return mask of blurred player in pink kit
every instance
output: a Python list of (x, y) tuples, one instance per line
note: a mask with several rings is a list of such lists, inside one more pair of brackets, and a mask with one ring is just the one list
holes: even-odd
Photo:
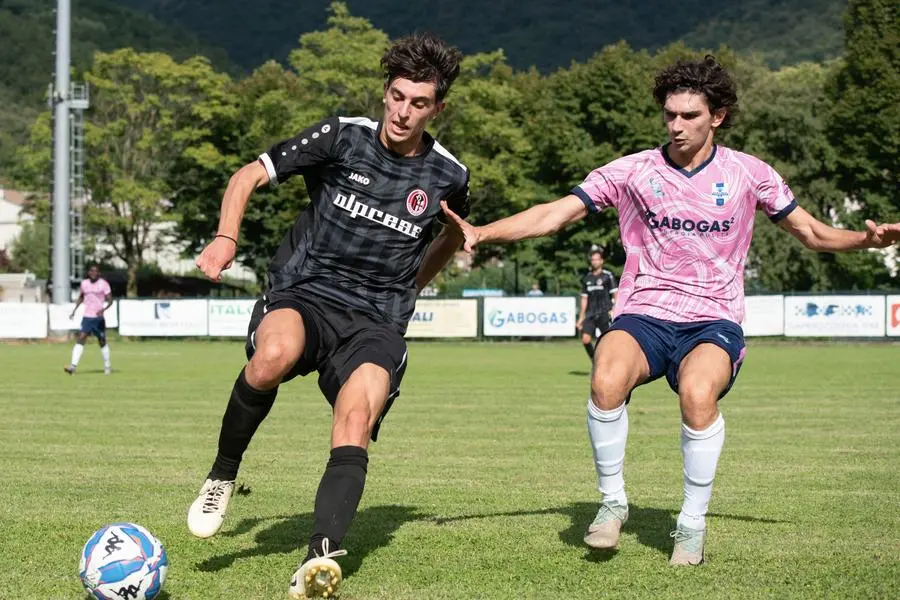
[(620, 158), (592, 172), (566, 196), (481, 227), (474, 227), (444, 209), (464, 229), (467, 251), (482, 243), (507, 242), (550, 235), (596, 211), (616, 208), (626, 261), (619, 287), (613, 325), (596, 346), (587, 415), (587, 424), (602, 496), (601, 505), (584, 538), (587, 545), (601, 549), (615, 549), (629, 510), (622, 474), (628, 430), (627, 404), (635, 387), (664, 376), (679, 398), (682, 417), (681, 440), (684, 462), (684, 499), (675, 530), (671, 565), (696, 565), (703, 562), (708, 507), (717, 463), (725, 439), (725, 424), (717, 403), (732, 387), (746, 353), (741, 325), (744, 315), (744, 270), (757, 209), (812, 250), (823, 252), (886, 247), (900, 241), (900, 224), (878, 225), (868, 220), (866, 232), (837, 229), (815, 219), (795, 202), (790, 189), (774, 169), (755, 157), (715, 144), (716, 129), (729, 127), (737, 109), (736, 87), (728, 72), (709, 55), (704, 60), (674, 64), (657, 75), (653, 94), (661, 108), (669, 139), (666, 145)]
[(80, 295), (71, 314), (70, 319), (74, 318), (77, 308), (83, 303), (85, 308), (81, 324), (81, 328), (72, 351), (71, 363), (63, 369), (71, 375), (75, 373), (78, 364), (84, 350), (84, 342), (90, 335), (94, 335), (99, 343), (104, 363), (104, 374), (111, 374), (110, 350), (106, 340), (106, 330), (104, 313), (113, 303), (110, 286), (108, 282), (100, 277), (98, 265), (92, 265), (88, 271), (88, 278), (82, 281), (80, 285)]

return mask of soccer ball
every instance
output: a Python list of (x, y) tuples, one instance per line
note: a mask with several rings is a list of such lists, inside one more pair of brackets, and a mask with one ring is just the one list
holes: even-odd
[(96, 600), (128, 599), (133, 600), (151, 600), (157, 597), (163, 587), (168, 567), (167, 555), (160, 541), (144, 528), (132, 523), (113, 523), (98, 530), (89, 539), (82, 550), (79, 568), (79, 575), (88, 593)]

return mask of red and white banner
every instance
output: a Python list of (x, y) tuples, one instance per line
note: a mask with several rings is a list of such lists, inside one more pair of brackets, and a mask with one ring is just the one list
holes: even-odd
[(886, 334), (889, 336), (900, 336), (900, 295), (892, 295), (887, 296), (886, 309)]

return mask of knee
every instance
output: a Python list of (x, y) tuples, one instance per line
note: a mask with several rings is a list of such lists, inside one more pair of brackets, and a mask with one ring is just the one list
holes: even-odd
[(595, 369), (592, 379), (591, 386), (591, 399), (594, 405), (601, 410), (612, 410), (619, 407), (624, 403), (629, 391), (624, 384), (605, 370)]
[(707, 381), (692, 380), (679, 382), (679, 396), (683, 423), (693, 430), (703, 430), (709, 427), (715, 421), (718, 414), (717, 400), (719, 392), (712, 383)]
[(359, 406), (344, 412), (338, 416), (343, 429), (351, 434), (364, 434), (368, 432), (372, 423), (372, 415), (368, 406)]
[(589, 344), (592, 340), (590, 333), (583, 333), (582, 336), (582, 340), (583, 344)]
[(247, 379), (255, 387), (264, 387), (277, 384), (299, 358), (300, 350), (298, 346), (285, 340), (278, 339), (262, 344), (256, 350), (247, 368)]
[(366, 447), (371, 436), (371, 431), (374, 426), (374, 420), (368, 406), (358, 406), (350, 409), (341, 411), (335, 414), (332, 432), (332, 443), (334, 447), (351, 445), (355, 446)]

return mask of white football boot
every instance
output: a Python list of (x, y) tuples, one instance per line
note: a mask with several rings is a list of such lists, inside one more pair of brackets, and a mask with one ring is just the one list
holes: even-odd
[(337, 596), (342, 578), (341, 568), (334, 558), (346, 555), (348, 551), (341, 549), (329, 552), (329, 542), (327, 538), (322, 541), (322, 554), (308, 560), (302, 564), (293, 575), (288, 592), (288, 597), (292, 600), (305, 600), (313, 598), (333, 598)]
[(200, 538), (207, 538), (216, 534), (221, 527), (226, 514), (226, 510), (235, 487), (235, 481), (213, 480), (207, 479), (201, 489), (197, 498), (190, 507), (187, 518), (188, 528), (193, 535)]

